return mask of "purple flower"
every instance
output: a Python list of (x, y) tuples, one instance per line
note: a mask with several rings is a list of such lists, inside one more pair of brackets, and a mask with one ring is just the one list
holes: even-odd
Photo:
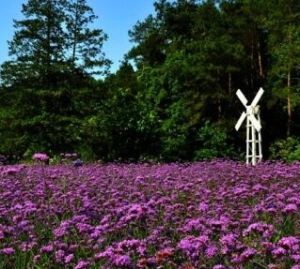
[(78, 223), (77, 222), (76, 227), (79, 231), (80, 233), (84, 233), (88, 232), (92, 230), (92, 226), (88, 224), (82, 223)]
[(285, 206), (283, 210), (284, 213), (296, 213), (298, 210), (298, 206), (295, 204), (289, 204)]
[(35, 255), (33, 258), (33, 263), (36, 263), (40, 260), (41, 256), (41, 255)]
[(66, 256), (64, 260), (65, 265), (66, 264), (69, 264), (73, 259), (74, 258), (74, 254), (70, 254)]
[(199, 206), (199, 211), (202, 212), (206, 212), (209, 208), (208, 204), (203, 202), (201, 202)]
[(64, 261), (65, 253), (63, 250), (59, 250), (55, 252), (55, 258), (56, 262), (61, 263)]
[(251, 248), (248, 248), (242, 252), (240, 256), (241, 262), (245, 262), (252, 258), (257, 252), (255, 249)]
[(130, 266), (131, 262), (131, 260), (129, 256), (125, 255), (118, 255), (114, 257), (112, 261), (115, 266), (122, 267), (126, 267)]
[(63, 237), (66, 233), (66, 229), (64, 227), (60, 227), (56, 229), (55, 229), (53, 233), (54, 233), (55, 237)]
[(227, 268), (223, 265), (219, 265), (221, 264), (217, 265), (215, 265), (214, 264), (213, 269), (225, 269)]
[(91, 264), (89, 262), (81, 260), (82, 261), (77, 262), (79, 263), (73, 268), (76, 269), (84, 269), (89, 268), (87, 267)]
[(291, 256), (294, 261), (298, 263), (300, 263), (300, 254), (296, 254)]
[(286, 249), (293, 250), (293, 251), (297, 251), (299, 248), (299, 246), (300, 240), (293, 236), (287, 236), (289, 237), (284, 237), (279, 240), (278, 244), (282, 247)]
[(202, 236), (196, 237), (192, 236), (188, 236), (183, 239), (178, 243), (177, 247), (184, 252), (189, 256), (193, 258), (195, 258), (199, 255), (199, 251), (204, 249), (207, 244), (209, 240), (208, 236), (204, 235)]
[(44, 153), (35, 153), (32, 158), (32, 159), (36, 161), (47, 162), (49, 159), (48, 155)]
[(1, 173), (4, 175), (13, 175), (18, 173), (19, 171), (20, 173), (20, 169), (17, 168), (19, 167), (10, 167), (6, 169)]
[(235, 234), (231, 233), (229, 234), (223, 235), (220, 240), (221, 244), (228, 247), (231, 247), (235, 246), (236, 242), (236, 240), (237, 236)]
[(271, 236), (273, 233), (274, 229), (273, 225), (268, 224), (261, 222), (256, 222), (258, 223), (253, 223), (248, 226), (243, 232), (243, 236), (247, 236), (252, 233), (257, 233), (261, 235), (266, 238)]
[(11, 255), (15, 253), (15, 252), (14, 248), (10, 247), (6, 248), (4, 248), (0, 250), (0, 253), (7, 255)]
[[(103, 268), (158, 268), (170, 265), (172, 267), (224, 269), (256, 266), (250, 264), (250, 258), (272, 269), (279, 266), (289, 268), (300, 264), (300, 251), (298, 230), (286, 232), (289, 227), (283, 227), (290, 224), (286, 219), (288, 213), (299, 214), (300, 163), (286, 164), (280, 162), (262, 163), (254, 168), (230, 161), (199, 162), (189, 164), (88, 164), (80, 168), (80, 173), (72, 165), (30, 166), (23, 167), (22, 172), (13, 172), (11, 177), (5, 171), (11, 167), (21, 171), (20, 166), (0, 166), (0, 255), (4, 262), (11, 263), (14, 251), (29, 252), (34, 257), (33, 266), (46, 262), (43, 257), (47, 256), (47, 267), (54, 265), (74, 268), (88, 268), (98, 264)], [(296, 214), (287, 217), (293, 221), (298, 221)]]
[(286, 250), (284, 248), (280, 247), (276, 248), (272, 251), (272, 254), (276, 257), (280, 257), (286, 254)]
[(49, 253), (53, 251), (53, 245), (52, 244), (48, 244), (48, 245), (42, 247), (40, 250), (42, 253)]
[(73, 161), (73, 166), (75, 167), (79, 167), (83, 166), (83, 161), (79, 159), (75, 159), (77, 160)]
[(205, 251), (205, 253), (206, 257), (211, 258), (215, 256), (218, 252), (218, 248), (216, 246), (212, 245), (210, 247), (209, 245)]
[(105, 251), (97, 253), (95, 256), (95, 259), (98, 260), (103, 259), (101, 258), (106, 258), (110, 259), (114, 258), (115, 254), (114, 252), (114, 248), (112, 247), (108, 247)]
[(143, 209), (141, 205), (137, 204), (132, 205), (129, 209), (128, 214), (132, 214), (139, 215), (143, 213)]

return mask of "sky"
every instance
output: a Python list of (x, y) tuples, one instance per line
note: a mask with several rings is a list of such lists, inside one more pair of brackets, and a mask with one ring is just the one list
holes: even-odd
[[(94, 27), (103, 29), (108, 36), (108, 40), (104, 44), (103, 49), (107, 58), (114, 62), (111, 67), (111, 71), (114, 72), (118, 69), (120, 62), (123, 58), (124, 54), (128, 52), (133, 45), (129, 40), (128, 31), (135, 25), (137, 21), (141, 21), (146, 17), (154, 12), (154, 8), (153, 6), (154, 0), (87, 0), (88, 5), (92, 7), (95, 13), (100, 18), (94, 23)], [(21, 11), (22, 3), (26, 3), (26, 0), (0, 0), (0, 64), (9, 59), (8, 54), (8, 46), (7, 41), (11, 40), (14, 34), (13, 19), (17, 19), (18, 20), (23, 18)]]

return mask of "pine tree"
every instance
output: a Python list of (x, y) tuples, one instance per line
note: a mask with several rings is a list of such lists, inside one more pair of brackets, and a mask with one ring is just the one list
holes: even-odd
[(73, 66), (90, 72), (99, 74), (100, 73), (99, 67), (110, 64), (109, 62), (104, 56), (102, 49), (103, 42), (107, 39), (107, 35), (103, 33), (102, 29), (91, 29), (90, 26), (98, 17), (94, 13), (92, 8), (87, 5), (86, 0), (69, 0), (67, 7), (67, 15), (66, 19), (67, 33), (67, 45), (70, 53), (69, 60), (73, 65)]
[(22, 8), (22, 12), (26, 19), (14, 21), (14, 26), (16, 30), (12, 41), (9, 42), (9, 54), (13, 58), (3, 64), (1, 72), (4, 84), (9, 85), (20, 84), (30, 86), (42, 85), (49, 86), (54, 82), (55, 69), (59, 63), (63, 62), (64, 56), (64, 50), (65, 34), (63, 28), (64, 14), (63, 12), (66, 0), (29, 0), (27, 4), (23, 4)]
[(102, 50), (103, 43), (106, 39), (106, 36), (101, 29), (91, 29), (91, 25), (97, 17), (94, 14), (92, 9), (87, 5), (85, 0), (28, 0), (28, 2), (22, 6), (22, 12), (25, 18), (14, 22), (14, 26), (16, 30), (13, 39), (9, 43), (9, 53), (11, 60), (4, 63), (1, 69), (1, 77), (3, 86), (13, 86), (45, 88), (56, 88), (73, 79), (74, 75), (80, 75), (83, 79), (90, 70), (99, 72), (102, 66), (107, 65), (108, 61), (104, 57)]
[(299, 74), (300, 68), (299, 64), (300, 60), (300, 40), (299, 36), (300, 30), (299, 19), (300, 9), (300, 5), (299, 1), (291, 0), (270, 1), (270, 7), (272, 7), (273, 11), (269, 16), (267, 22), (269, 29), (269, 44), (271, 55), (271, 60), (270, 81), (275, 95), (286, 100), (286, 104), (285, 108), (287, 115), (287, 128), (286, 133), (288, 137), (292, 134), (293, 112), (294, 108), (300, 103), (299, 98)]

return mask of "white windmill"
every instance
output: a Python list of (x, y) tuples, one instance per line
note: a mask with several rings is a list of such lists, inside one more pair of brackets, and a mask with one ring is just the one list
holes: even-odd
[(247, 105), (248, 101), (244, 95), (239, 89), (236, 94), (246, 109), (246, 112), (243, 112), (240, 117), (235, 126), (237, 132), (245, 119), (246, 119), (246, 164), (250, 163), (255, 166), (257, 162), (262, 160), (262, 143), (261, 128), (262, 128), (260, 120), (260, 113), (259, 106), (257, 105), (263, 94), (264, 91), (261, 87), (250, 105)]

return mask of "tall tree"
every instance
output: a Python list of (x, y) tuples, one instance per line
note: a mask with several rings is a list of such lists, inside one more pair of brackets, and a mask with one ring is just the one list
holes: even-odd
[(99, 109), (99, 98), (103, 92), (101, 84), (96, 82), (90, 71), (98, 71), (107, 64), (102, 51), (102, 45), (106, 38), (102, 30), (92, 28), (96, 18), (91, 8), (82, 0), (75, 1), (71, 0), (29, 0), (22, 7), (24, 19), (14, 22), (16, 31), (12, 40), (9, 44), (10, 60), (4, 63), (1, 68), (1, 77), (4, 88), (0, 95), (9, 100), (3, 102), (3, 107), (0, 111), (1, 130), (0, 134), (1, 140), (6, 142), (0, 147), (0, 151), (10, 153), (10, 147), (4, 145), (15, 145), (13, 150), (20, 155), (40, 150), (57, 153), (67, 150), (74, 150), (80, 143), (83, 135), (81, 126), (87, 115), (95, 112), (95, 108)]
[(293, 116), (293, 110), (300, 102), (298, 95), (299, 95), (299, 91), (300, 65), (299, 66), (300, 58), (300, 25), (299, 21), (300, 13), (300, 5), (299, 1), (291, 0), (281, 0), (267, 2), (273, 10), (267, 18), (267, 24), (269, 28), (269, 42), (271, 58), (270, 83), (272, 86), (275, 95), (286, 100), (285, 111), (286, 109), (287, 119), (286, 129), (287, 136), (291, 136)]
[(65, 34), (63, 28), (63, 24), (65, 16), (63, 11), (66, 3), (65, 0), (30, 0), (22, 6), (22, 12), (26, 19), (14, 21), (14, 26), (16, 30), (12, 41), (9, 42), (9, 54), (13, 58), (9, 61), (4, 63), (1, 71), (2, 79), (5, 85), (11, 85), (18, 84), (30, 86), (40, 85), (44, 85), (49, 87), (56, 82), (55, 74), (64, 59)]
[(97, 17), (94, 14), (92, 9), (88, 6), (84, 0), (28, 0), (28, 2), (22, 6), (22, 12), (25, 17), (23, 20), (15, 21), (14, 26), (16, 30), (13, 38), (9, 45), (9, 53), (12, 58), (3, 64), (1, 70), (1, 75), (2, 81), (5, 86), (18, 85), (33, 87), (53, 88), (59, 86), (66, 81), (71, 81), (74, 74), (74, 70), (77, 70), (75, 74), (82, 74), (87, 73), (91, 70), (98, 71), (109, 62), (103, 56), (102, 47), (103, 43), (106, 39), (106, 36), (101, 29), (92, 29), (91, 25)]
[(98, 67), (108, 66), (109, 62), (104, 56), (102, 50), (102, 46), (107, 37), (101, 29), (93, 29), (90, 27), (98, 17), (94, 13), (92, 8), (86, 4), (86, 0), (69, 0), (67, 6), (66, 11), (67, 45), (70, 50), (70, 61), (74, 67), (96, 74), (101, 73), (101, 68)]

